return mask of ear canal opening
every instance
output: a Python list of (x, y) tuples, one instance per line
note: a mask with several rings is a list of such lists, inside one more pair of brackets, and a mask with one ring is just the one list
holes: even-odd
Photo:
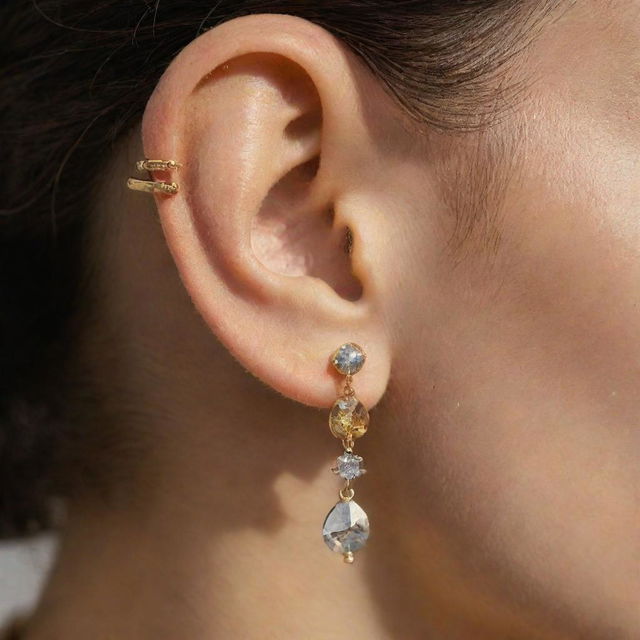
[(316, 176), (318, 172), (320, 164), (320, 156), (316, 154), (316, 156), (292, 169), (291, 173), (296, 176), (301, 183), (310, 183)]
[(354, 241), (353, 234), (349, 226), (345, 227), (344, 248), (345, 252), (350, 256), (353, 251), (353, 245)]

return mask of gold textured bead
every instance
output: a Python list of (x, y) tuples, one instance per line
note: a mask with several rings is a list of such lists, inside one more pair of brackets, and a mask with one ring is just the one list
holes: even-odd
[(352, 438), (356, 439), (361, 437), (366, 433), (369, 422), (369, 415), (367, 410), (354, 394), (347, 396), (341, 396), (337, 399), (332, 408), (329, 417), (329, 424), (332, 434), (337, 438), (343, 439)]

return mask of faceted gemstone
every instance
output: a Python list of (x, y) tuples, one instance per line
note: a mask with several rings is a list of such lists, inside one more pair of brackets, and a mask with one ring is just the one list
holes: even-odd
[(344, 439), (349, 437), (358, 438), (362, 436), (366, 433), (369, 421), (369, 416), (368, 412), (364, 406), (354, 394), (350, 396), (341, 396), (337, 399), (332, 408), (329, 415), (329, 423), (332, 434), (338, 438)]
[(366, 357), (362, 348), (358, 345), (354, 343), (345, 343), (336, 350), (332, 357), (332, 362), (335, 368), (343, 375), (351, 375), (356, 373), (361, 369), (364, 364)]
[(328, 547), (332, 550), (341, 553), (353, 552), (363, 547), (369, 536), (369, 523), (367, 515), (358, 504), (352, 500), (347, 502), (339, 501), (326, 517), (323, 526), (323, 538)]
[(334, 471), (343, 478), (350, 480), (354, 479), (366, 473), (365, 469), (360, 467), (363, 461), (363, 457), (347, 452), (337, 458), (337, 466)]

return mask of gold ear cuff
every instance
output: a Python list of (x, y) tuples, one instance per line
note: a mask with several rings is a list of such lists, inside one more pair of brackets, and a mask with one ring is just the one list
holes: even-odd
[[(148, 193), (158, 192), (170, 195), (176, 194), (179, 190), (179, 185), (175, 182), (169, 182), (150, 180), (143, 180), (130, 177), (127, 181), (127, 188)], [(136, 162), (136, 169), (141, 172), (166, 171), (176, 170), (183, 165), (173, 160), (155, 160), (146, 159)]]

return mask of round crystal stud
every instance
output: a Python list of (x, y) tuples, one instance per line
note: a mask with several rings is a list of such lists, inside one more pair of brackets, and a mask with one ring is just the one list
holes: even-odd
[(332, 356), (331, 361), (338, 372), (344, 375), (352, 375), (358, 372), (364, 364), (366, 357), (362, 348), (358, 345), (354, 343), (345, 343), (336, 350)]
[(329, 415), (329, 424), (332, 434), (337, 438), (344, 439), (349, 437), (358, 438), (362, 436), (366, 433), (369, 421), (369, 415), (367, 410), (354, 394), (349, 396), (341, 396), (337, 399), (332, 408)]
[(337, 503), (327, 516), (323, 525), (323, 538), (328, 547), (333, 551), (345, 554), (356, 551), (364, 546), (369, 536), (369, 523), (367, 515), (358, 504), (352, 500), (347, 502), (342, 501)]
[(337, 458), (337, 465), (334, 469), (334, 472), (345, 479), (350, 480), (357, 478), (366, 473), (366, 469), (362, 468), (361, 465), (363, 461), (362, 457), (346, 451), (345, 453)]

